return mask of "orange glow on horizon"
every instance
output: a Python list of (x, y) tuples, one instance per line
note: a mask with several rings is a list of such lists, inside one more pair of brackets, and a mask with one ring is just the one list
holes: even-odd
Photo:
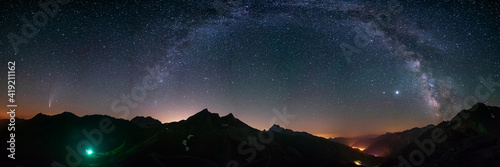
[(326, 139), (338, 137), (338, 135), (334, 134), (312, 134), (315, 136), (321, 137)]
[[(300, 131), (310, 133), (313, 135), (327, 139), (338, 137), (343, 137), (345, 138), (361, 136), (366, 134), (381, 135), (390, 132), (399, 132), (416, 127), (422, 127), (428, 124), (421, 124), (415, 123), (409, 124), (405, 122), (397, 122), (393, 125), (381, 126), (371, 131), (362, 129), (348, 129), (339, 131), (331, 126), (325, 121), (320, 121), (313, 124), (306, 121), (302, 122), (298, 119), (293, 119), (289, 125), (290, 126), (281, 125), (281, 126), (294, 131)], [(33, 118), (36, 114), (41, 113), (51, 116), (59, 114), (65, 111), (71, 112), (80, 117), (93, 114), (106, 115), (117, 118), (119, 118), (124, 114), (111, 112), (105, 108), (101, 110), (95, 110), (100, 112), (86, 113), (84, 108), (84, 106), (78, 104), (59, 107), (58, 105), (52, 104), (52, 108), (36, 107), (40, 104), (36, 103), (28, 105), (19, 105), (16, 109), (16, 118), (27, 120)], [(185, 120), (203, 109), (203, 107), (197, 106), (190, 106), (186, 107), (182, 106), (171, 107), (167, 109), (160, 107), (155, 110), (148, 110), (148, 112), (140, 112), (136, 113), (132, 112), (122, 119), (130, 120), (136, 116), (150, 116), (158, 120), (163, 123), (179, 122), (177, 121)], [(249, 111), (231, 112), (234, 109), (218, 107), (212, 107), (208, 110), (213, 113), (218, 113), (221, 117), (231, 113), (238, 119), (252, 127), (261, 130), (270, 128), (270, 121), (275, 116), (262, 117)], [(0, 114), (0, 119), (10, 119), (7, 108), (0, 110), (4, 114)], [(283, 124), (278, 118), (276, 124)], [(364, 148), (359, 150), (363, 152)]]

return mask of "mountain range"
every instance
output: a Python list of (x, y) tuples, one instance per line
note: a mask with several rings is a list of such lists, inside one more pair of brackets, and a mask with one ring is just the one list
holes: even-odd
[(500, 166), (500, 107), (488, 106), (482, 103), (478, 103), (468, 110), (462, 110), (451, 121), (444, 121), (429, 129), (419, 136), (412, 142), (402, 149), (398, 154), (381, 165), (382, 167), (389, 166), (401, 166), (405, 167), (420, 166), (462, 166), (481, 167)]
[(387, 157), (391, 158), (398, 154), (400, 150), (401, 150), (416, 139), (418, 137), (428, 130), (434, 127), (434, 125), (429, 125), (419, 128), (417, 127), (407, 130), (400, 132), (391, 133), (389, 132), (385, 134), (381, 135), (371, 135), (363, 136), (348, 138), (341, 137), (335, 138), (330, 138), (329, 140), (347, 145), (352, 147), (357, 148), (366, 153), (372, 155), (379, 157)]
[[(68, 112), (50, 116), (41, 113), (28, 120), (17, 119), (16, 124), (16, 160), (3, 158), (1, 163), (10, 166), (159, 166), (310, 166), (456, 166), (500, 166), (500, 123), (497, 119), (500, 113), (500, 108), (479, 103), (470, 109), (462, 111), (450, 121), (444, 121), (437, 125), (430, 125), (420, 128), (415, 128), (401, 132), (372, 136), (327, 139), (304, 132), (298, 132), (275, 125), (266, 130), (258, 130), (237, 119), (233, 114), (220, 116), (205, 109), (184, 120), (170, 123), (163, 123), (151, 117), (136, 117), (131, 120), (119, 119), (104, 115), (89, 115), (80, 117)], [(1, 134), (8, 134), (6, 127), (8, 120), (1, 120)], [(9, 135), (2, 135), (1, 140), (9, 141)], [(3, 155), (7, 155), (8, 151), (4, 149)]]

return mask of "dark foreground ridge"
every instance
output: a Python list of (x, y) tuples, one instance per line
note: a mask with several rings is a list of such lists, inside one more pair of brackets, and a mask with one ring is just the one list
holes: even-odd
[[(274, 125), (270, 131), (260, 131), (249, 126), (231, 114), (222, 117), (205, 109), (182, 121), (162, 124), (156, 119), (149, 117), (135, 117), (131, 121), (119, 119), (104, 115), (92, 115), (80, 117), (68, 112), (52, 116), (41, 114), (18, 124), (16, 128), (16, 161), (9, 160), (5, 163), (18, 162), (17, 164), (11, 163), (6, 166), (22, 165), (27, 166), (153, 166), (166, 166), (170, 167), (181, 166), (301, 166), (356, 166), (355, 162), (368, 166), (372, 166), (382, 163), (384, 159), (368, 155), (350, 147), (302, 132), (297, 132)], [(6, 150), (2, 154), (7, 155)], [(87, 153), (91, 150), (92, 154)]]
[(489, 166), (500, 166), (500, 108), (486, 105), (482, 103), (478, 103), (468, 110), (463, 110), (450, 121), (445, 121), (428, 130), (407, 146), (401, 150), (399, 154), (382, 165), (383, 167), (394, 166), (406, 167), (419, 166)]
[[(2, 159), (2, 166), (112, 166), (166, 166), (170, 167), (183, 166), (331, 166), (438, 166), (500, 166), (500, 121), (497, 120), (500, 115), (500, 108), (487, 106), (480, 102), (470, 109), (462, 111), (450, 121), (443, 122), (436, 126), (431, 125), (421, 128), (415, 128), (402, 132), (385, 134), (361, 139), (358, 144), (369, 144), (365, 152), (350, 147), (350, 140), (342, 138), (332, 140), (314, 136), (305, 132), (297, 132), (274, 125), (267, 131), (261, 131), (251, 127), (230, 114), (222, 117), (205, 109), (182, 121), (163, 124), (152, 117), (136, 117), (129, 121), (104, 115), (92, 115), (79, 117), (69, 112), (51, 116), (39, 114), (31, 119), (20, 121), (16, 126), (16, 161)], [(364, 153), (368, 151), (385, 151), (379, 149), (390, 149), (388, 158), (377, 157)], [(0, 127), (3, 134), (7, 134), (5, 127)], [(2, 140), (7, 141), (9, 136), (2, 135)], [(3, 150), (3, 155), (8, 155), (7, 150)]]

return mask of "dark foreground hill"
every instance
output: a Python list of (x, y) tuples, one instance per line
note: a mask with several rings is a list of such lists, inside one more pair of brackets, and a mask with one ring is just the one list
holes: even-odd
[(406, 147), (394, 158), (387, 161), (381, 166), (388, 167), (397, 166), (401, 167), (424, 166), (459, 166), (482, 167), (487, 167), (500, 166), (500, 108), (484, 105), (486, 104), (478, 103), (469, 110), (463, 110), (450, 121), (442, 122), (435, 127), (431, 128), (421, 135), (413, 142)]
[[(69, 112), (51, 116), (40, 114), (31, 119), (16, 122), (16, 160), (7, 159), (8, 150), (2, 148), (2, 166), (90, 166), (229, 166), (357, 166), (401, 166), (405, 167), (418, 166), (500, 166), (500, 108), (488, 106), (479, 103), (470, 109), (462, 111), (450, 121), (442, 122), (436, 126), (411, 129), (407, 131), (366, 138), (366, 141), (357, 141), (368, 146), (367, 150), (380, 151), (388, 147), (391, 151), (389, 160), (372, 156), (351, 147), (303, 132), (297, 132), (274, 125), (267, 131), (260, 131), (249, 126), (230, 114), (222, 117), (205, 109), (183, 121), (163, 124), (151, 117), (136, 117), (130, 121), (102, 115), (94, 115), (79, 117)], [(7, 129), (2, 123), (0, 140), (9, 141)], [(345, 142), (351, 142), (346, 139), (341, 139)]]
[[(29, 166), (163, 166), (173, 167), (178, 166), (300, 166), (353, 166), (357, 163), (366, 166), (374, 166), (382, 163), (384, 159), (365, 154), (348, 146), (334, 142), (302, 132), (295, 132), (274, 126), (270, 131), (259, 131), (242, 122), (231, 114), (222, 117), (205, 109), (185, 120), (177, 122), (162, 124), (150, 117), (141, 117), (135, 118), (130, 121), (102, 115), (93, 115), (80, 117), (68, 112), (52, 116), (40, 114), (31, 119), (16, 124), (16, 149), (15, 160), (3, 158), (2, 166), (14, 166), (18, 165)], [(7, 135), (2, 135), (1, 141), (9, 140)], [(2, 148), (2, 155), (7, 155), (8, 151)], [(1, 128), (2, 134), (7, 134), (6, 128)]]

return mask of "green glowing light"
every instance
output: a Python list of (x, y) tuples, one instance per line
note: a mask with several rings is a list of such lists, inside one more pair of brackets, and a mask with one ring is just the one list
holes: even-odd
[(86, 150), (87, 154), (90, 155), (94, 152), (91, 150)]

